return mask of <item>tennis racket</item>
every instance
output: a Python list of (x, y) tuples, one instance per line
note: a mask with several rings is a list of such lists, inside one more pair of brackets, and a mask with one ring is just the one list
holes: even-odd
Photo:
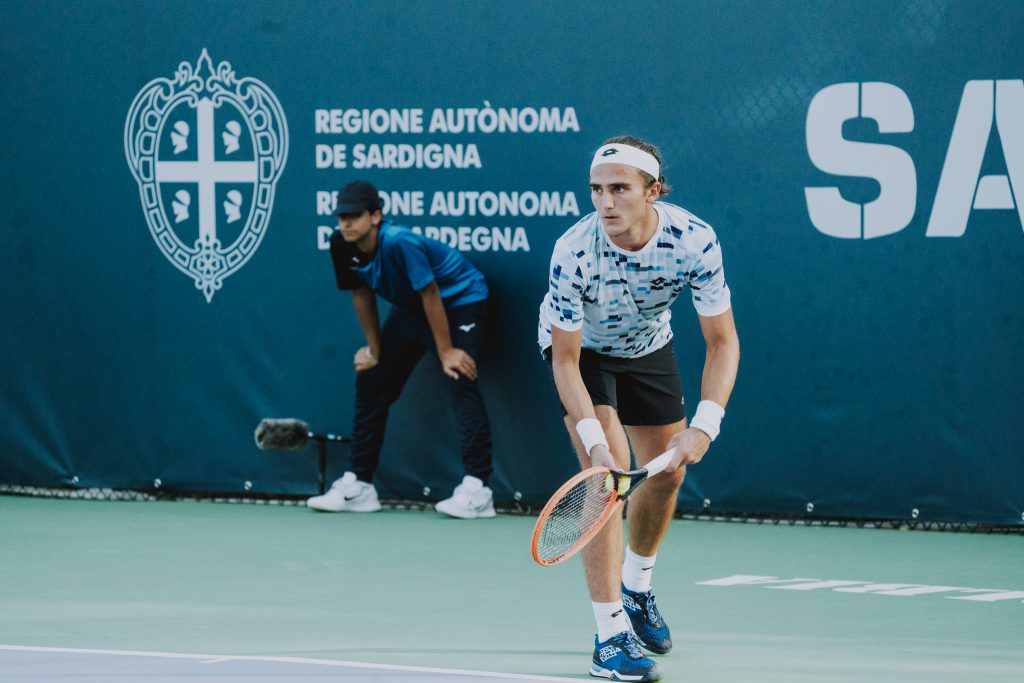
[(543, 566), (551, 566), (567, 560), (581, 550), (602, 528), (607, 521), (620, 509), (622, 502), (649, 478), (663, 471), (673, 459), (675, 450), (671, 449), (650, 461), (644, 468), (626, 472), (617, 471), (604, 466), (595, 466), (576, 474), (556, 491), (542, 510), (535, 525), (531, 542), (531, 551), (534, 560)]

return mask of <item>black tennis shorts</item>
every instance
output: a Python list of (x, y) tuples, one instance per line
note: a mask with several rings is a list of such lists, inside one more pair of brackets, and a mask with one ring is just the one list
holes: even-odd
[[(620, 358), (608, 356), (586, 349), (581, 350), (580, 369), (582, 378), (594, 405), (607, 405), (616, 410), (623, 425), (634, 426), (657, 426), (677, 423), (684, 419), (686, 414), (680, 378), (674, 354), (673, 344), (669, 343), (659, 350), (638, 358)], [(550, 368), (552, 361), (550, 346), (544, 353)], [(562, 405), (561, 413), (564, 417), (568, 413)]]

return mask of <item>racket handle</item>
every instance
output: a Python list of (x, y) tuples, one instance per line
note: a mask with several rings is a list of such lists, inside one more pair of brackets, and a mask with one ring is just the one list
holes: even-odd
[(671, 462), (675, 453), (675, 448), (670, 448), (670, 449), (653, 459), (643, 468), (648, 472), (648, 476), (653, 476), (662, 472)]

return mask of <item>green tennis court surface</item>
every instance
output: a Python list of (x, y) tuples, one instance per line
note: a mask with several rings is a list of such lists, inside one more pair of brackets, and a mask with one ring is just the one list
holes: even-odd
[[(456, 680), (453, 670), (592, 680), (586, 673), (593, 640), (593, 624), (578, 558), (544, 570), (531, 561), (528, 545), (534, 517), (501, 516), (493, 520), (455, 521), (430, 512), (388, 510), (374, 514), (318, 514), (299, 506), (221, 504), (197, 502), (101, 502), (0, 496), (0, 646), (0, 681), (85, 679), (95, 669), (135, 672), (131, 680), (327, 680)], [(654, 581), (658, 604), (673, 629), (675, 650), (659, 659), (669, 681), (1024, 681), (1024, 539), (1018, 536), (778, 525), (675, 521), (660, 553)], [(196, 665), (208, 656), (241, 658), (222, 673)], [(300, 663), (315, 668), (299, 673), (274, 673)], [(345, 668), (343, 662), (379, 664), (384, 668)], [(138, 654), (154, 653), (140, 669)]]

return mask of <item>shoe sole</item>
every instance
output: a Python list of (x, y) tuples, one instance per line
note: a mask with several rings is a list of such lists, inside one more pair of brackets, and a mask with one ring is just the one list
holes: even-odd
[(478, 512), (474, 511), (450, 510), (441, 504), (437, 504), (434, 509), (440, 513), (453, 517), (463, 519), (492, 518), (496, 516), (496, 511), (492, 508)]
[(619, 681), (634, 681), (644, 683), (651, 683), (662, 680), (661, 674), (654, 678), (650, 678), (644, 675), (634, 676), (624, 675), (614, 670), (602, 668), (592, 663), (590, 670), (590, 675), (596, 677), (606, 678)]
[(325, 506), (314, 504), (309, 504), (307, 501), (307, 507), (314, 510), (322, 512), (376, 512), (382, 509), (379, 504), (375, 506), (355, 508), (351, 507), (340, 507), (338, 508)]

